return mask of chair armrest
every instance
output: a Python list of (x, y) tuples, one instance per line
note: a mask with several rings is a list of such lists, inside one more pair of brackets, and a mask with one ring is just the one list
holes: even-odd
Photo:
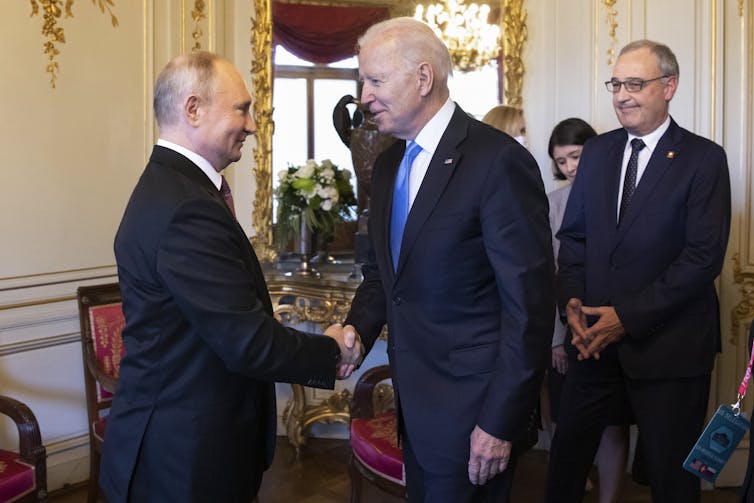
[(375, 386), (382, 381), (391, 377), (390, 367), (387, 365), (381, 365), (368, 370), (360, 377), (355, 386), (350, 410), (351, 418), (369, 418), (374, 417), (373, 396)]
[(0, 413), (10, 417), (16, 424), (19, 436), (19, 453), (22, 460), (36, 466), (38, 460), (45, 458), (46, 452), (41, 440), (41, 435), (38, 423), (32, 411), (24, 403), (6, 396), (0, 395)]

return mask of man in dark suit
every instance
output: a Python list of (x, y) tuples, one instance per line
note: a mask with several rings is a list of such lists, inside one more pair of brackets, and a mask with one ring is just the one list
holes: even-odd
[(623, 47), (607, 87), (612, 94), (615, 111), (623, 128), (595, 137), (586, 143), (558, 237), (560, 241), (558, 299), (573, 334), (574, 360), (564, 387), (558, 426), (550, 456), (547, 502), (581, 502), (585, 480), (609, 412), (629, 403), (637, 424), (654, 501), (692, 503), (700, 499), (699, 479), (682, 469), (682, 463), (702, 431), (707, 407), (711, 371), (720, 343), (718, 302), (714, 282), (722, 268), (730, 225), (730, 189), (726, 155), (721, 147), (678, 126), (667, 113), (678, 84), (678, 62), (670, 49), (663, 45), (643, 39)]
[[(285, 328), (275, 320), (262, 271), (248, 239), (235, 218), (220, 171), (240, 158), (243, 141), (256, 130), (249, 112), (251, 99), (242, 79), (230, 62), (207, 52), (195, 52), (174, 58), (156, 79), (154, 105), (161, 136), (131, 197), (114, 242), (126, 324), (122, 337), (126, 348), (105, 438), (100, 483), (109, 503), (130, 502), (250, 502), (257, 492), (263, 471), (270, 465), (275, 445), (276, 409), (273, 381), (292, 382), (332, 389), (340, 356), (359, 346), (345, 339), (337, 326), (327, 330), (329, 337), (306, 334)], [(343, 359), (340, 374), (349, 374), (351, 360)]]
[[(364, 84), (360, 100), (374, 115), (380, 131), (400, 139), (374, 163), (370, 216), (371, 258), (363, 267), (364, 277), (351, 306), (345, 329), (357, 331), (369, 349), (386, 321), (388, 326), (388, 353), (396, 394), (409, 500), (415, 502), (506, 501), (513, 473), (512, 442), (526, 427), (537, 399), (543, 371), (549, 360), (549, 344), (553, 327), (554, 277), (547, 202), (538, 166), (530, 154), (511, 137), (468, 116), (449, 99), (447, 78), (452, 66), (447, 49), (427, 25), (409, 18), (397, 18), (372, 26), (359, 41), (359, 71)], [(417, 155), (413, 161), (407, 160), (406, 152)]]

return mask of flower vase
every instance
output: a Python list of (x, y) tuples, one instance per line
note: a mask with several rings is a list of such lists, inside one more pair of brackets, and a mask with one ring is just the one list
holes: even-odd
[(328, 237), (323, 233), (319, 232), (315, 234), (314, 242), (317, 244), (315, 248), (316, 252), (311, 259), (311, 263), (320, 264), (333, 264), (337, 263), (336, 259), (329, 254), (328, 247)]
[(320, 275), (311, 264), (310, 260), (311, 256), (312, 238), (312, 233), (310, 228), (306, 224), (306, 220), (303, 214), (299, 216), (300, 225), (299, 248), (298, 252), (301, 258), (301, 261), (296, 271), (296, 275), (311, 277), (319, 277)]

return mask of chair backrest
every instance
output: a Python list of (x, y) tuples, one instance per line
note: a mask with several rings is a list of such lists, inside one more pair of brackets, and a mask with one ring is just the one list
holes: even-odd
[(122, 311), (120, 289), (117, 283), (80, 287), (77, 292), (82, 341), (85, 384), (90, 427), (99, 417), (101, 410), (109, 408), (117, 381), (121, 359), (125, 353), (121, 335), (126, 322)]

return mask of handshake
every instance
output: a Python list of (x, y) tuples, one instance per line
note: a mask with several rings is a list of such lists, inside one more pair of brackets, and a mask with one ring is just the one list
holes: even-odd
[(351, 376), (354, 370), (358, 368), (362, 361), (364, 356), (364, 349), (360, 337), (355, 328), (351, 325), (342, 326), (341, 324), (337, 323), (332, 325), (325, 330), (324, 334), (333, 338), (338, 344), (341, 354), (341, 358), (337, 365), (337, 372), (336, 377), (339, 379), (346, 379)]

